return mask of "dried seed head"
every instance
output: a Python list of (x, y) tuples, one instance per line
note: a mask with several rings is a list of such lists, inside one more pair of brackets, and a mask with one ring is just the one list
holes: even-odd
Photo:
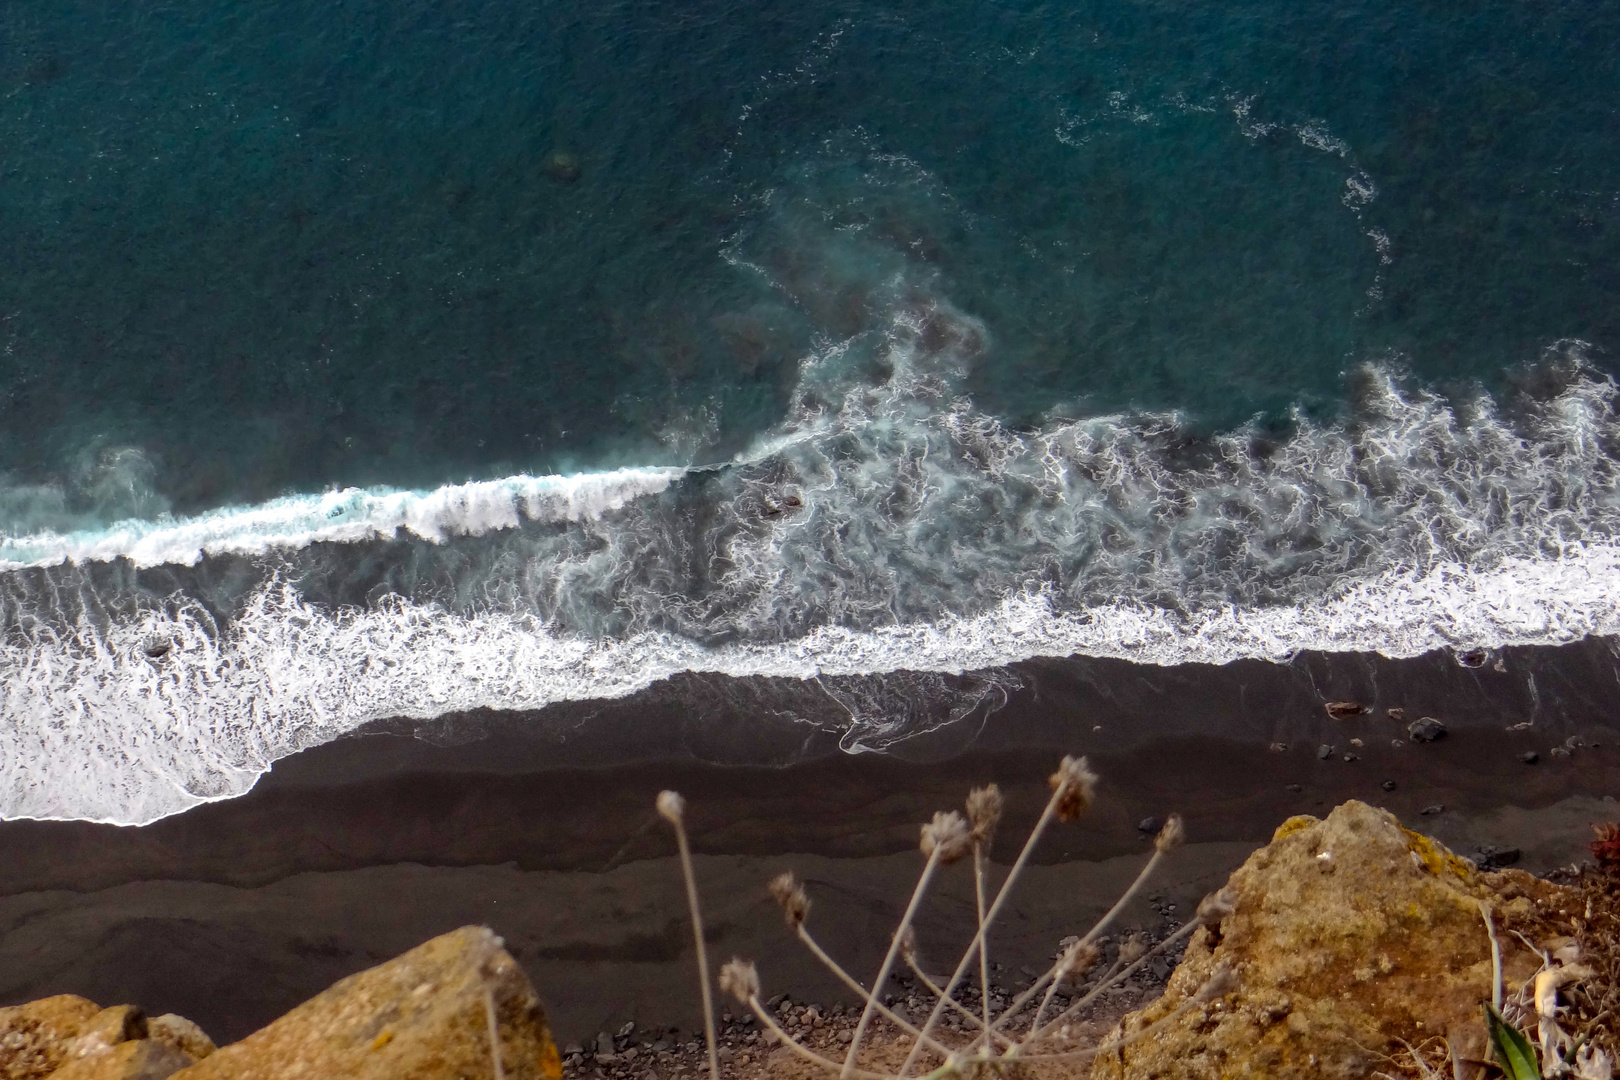
[(984, 787), (973, 789), (968, 796), (966, 804), (967, 815), (972, 827), (972, 838), (974, 842), (983, 845), (987, 844), (997, 825), (1003, 810), (1004, 801), (998, 786), (993, 783)]
[(932, 857), (937, 849), (941, 863), (950, 863), (959, 859), (970, 850), (970, 832), (966, 821), (958, 812), (936, 812), (932, 822), (923, 826), (921, 832), (920, 848), (924, 855)]
[(1086, 757), (1065, 756), (1059, 769), (1049, 780), (1052, 788), (1059, 793), (1056, 812), (1059, 820), (1066, 821), (1079, 817), (1093, 801), (1098, 776), (1090, 770)]
[(1200, 903), (1197, 909), (1197, 919), (1206, 926), (1216, 925), (1225, 917), (1234, 911), (1237, 900), (1237, 894), (1230, 888), (1223, 888), (1219, 891), (1207, 895)]
[(768, 889), (782, 910), (789, 926), (796, 928), (804, 922), (808, 914), (810, 903), (803, 887), (790, 870), (779, 875), (768, 883)]
[(1093, 943), (1081, 941), (1074, 943), (1067, 947), (1059, 961), (1057, 975), (1060, 980), (1066, 976), (1077, 980), (1093, 967), (1100, 954), (1099, 948)]
[(1223, 962), (1219, 964), (1194, 996), (1200, 1003), (1207, 1003), (1226, 994), (1236, 987), (1237, 979), (1229, 965)]
[(672, 824), (679, 825), (683, 817), (685, 805), (685, 799), (678, 793), (671, 790), (664, 790), (659, 793), (656, 802), (657, 812)]
[(1171, 814), (1155, 838), (1155, 849), (1162, 854), (1166, 854), (1180, 846), (1185, 837), (1185, 833), (1182, 818), (1177, 814)]
[(913, 927), (908, 923), (903, 929), (899, 938), (899, 945), (900, 955), (907, 960), (914, 960), (916, 955), (916, 939)]
[(760, 983), (755, 965), (751, 962), (735, 958), (723, 966), (717, 979), (721, 990), (734, 996), (740, 1003), (747, 1005), (760, 993)]
[(1131, 964), (1140, 959), (1146, 953), (1146, 947), (1141, 935), (1133, 934), (1121, 943), (1119, 951), (1119, 960), (1125, 964)]

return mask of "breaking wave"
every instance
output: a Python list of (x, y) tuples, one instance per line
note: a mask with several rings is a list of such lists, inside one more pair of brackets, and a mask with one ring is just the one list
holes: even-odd
[[(1164, 665), (1286, 658), (1303, 649), (1414, 655), (1435, 649), (1550, 644), (1620, 632), (1620, 509), (1615, 472), (1615, 385), (1583, 365), (1578, 342), (1559, 345), (1512, 403), (1450, 402), (1374, 367), (1356, 373), (1350, 417), (1269, 442), (1255, 429), (1199, 438), (1173, 416), (1106, 417), (1017, 431), (975, 411), (957, 387), (985, 340), (983, 327), (945, 305), (898, 290), (866, 356), (855, 339), (831, 344), (806, 362), (791, 420), (727, 466), (462, 485), (426, 495), (344, 492), (165, 524), (120, 526), (101, 535), (10, 542), (12, 563), (72, 562), (0, 576), (6, 646), (0, 656), (1, 710), (10, 729), (0, 748), (0, 815), (141, 823), (247, 790), (275, 760), (379, 720), (627, 695), (679, 672), (808, 678), (986, 670), (1033, 657), (1082, 654)], [(277, 556), (242, 562), (258, 575), (226, 605), (200, 588), (159, 594), (139, 566), (279, 550)], [(881, 749), (933, 721), (851, 710), (846, 749)], [(360, 600), (321, 595), (316, 584), (342, 554)], [(410, 546), (417, 575), (367, 577), (366, 566)]]

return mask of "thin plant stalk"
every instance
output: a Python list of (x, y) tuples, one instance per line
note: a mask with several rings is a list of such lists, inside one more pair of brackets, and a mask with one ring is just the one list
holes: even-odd
[(975, 841), (973, 849), (976, 903), (979, 936), (981, 944), (978, 953), (981, 988), (981, 1004), (984, 1028), (988, 1030), (991, 1024), (990, 1005), (991, 988), (989, 978), (987, 938), (985, 924), (985, 856), (983, 844)]
[[(751, 1010), (764, 1026), (795, 1054), (831, 1072), (841, 1070), (840, 1064), (818, 1054), (794, 1040), (791, 1035), (781, 1028), (755, 996), (749, 999), (748, 1004)], [(892, 1080), (884, 1074), (874, 1073), (863, 1070), (852, 1070), (849, 1075), (856, 1080)]]
[(494, 1080), (504, 1080), (504, 1069), (502, 1059), (495, 1005), (492, 990), (486, 986), (484, 993), (489, 1036), (492, 1055)]
[[(951, 995), (978, 951), (983, 948), (986, 929), (994, 921), (1020, 875), (1040, 838), (1056, 814), (1060, 802), (1066, 794), (1069, 783), (1066, 777), (1057, 786), (1009, 872), (989, 910), (981, 921), (977, 933), (959, 962), (955, 971), (943, 990), (941, 999), (937, 1001), (922, 1029), (924, 1034), (930, 1034), (944, 1009), (943, 1000)], [(913, 1046), (898, 1074), (902, 1078), (908, 1075), (921, 1046), (920, 1042)]]
[[(1061, 956), (1040, 978), (1010, 1003), (992, 1027), (999, 1028), (1011, 1019), (1051, 981), (1047, 996), (1048, 1001), (1055, 992), (1060, 975), (1059, 970), (1063, 963)], [(1080, 944), (1090, 944), (1146, 881), (1163, 855), (1156, 851), (1123, 896), (1093, 927), (1082, 940)]]
[(672, 824), (676, 836), (686, 889), (690, 916), (693, 928), (710, 1069), (711, 1080), (719, 1080), (718, 1053), (713, 1003), (697, 886), (689, 845), (683, 822), (684, 801), (676, 792), (661, 792), (658, 801), (659, 812)]
[[(923, 986), (937, 997), (943, 997), (941, 988), (908, 956), (907, 961), (913, 973)], [(945, 999), (952, 1009), (974, 1025), (980, 1034), (990, 1029), (982, 1025), (979, 1017), (953, 998)], [(993, 1037), (1009, 1047), (1014, 1044), (1014, 1040), (1000, 1031), (993, 1031)]]
[[(875, 1003), (882, 994), (884, 984), (901, 949), (902, 942), (933, 876), (939, 865), (944, 848), (936, 846), (928, 858), (876, 978), (851, 1041), (841, 1073), (841, 1080), (848, 1080), (859, 1048), (873, 1012)], [(924, 1026), (913, 1045), (911, 1055), (915, 1055), (929, 1037), (928, 1026)]]
[(1491, 950), (1492, 968), (1492, 1005), (1499, 1013), (1502, 1006), (1502, 966), (1500, 945), (1494, 927), (1489, 906), (1482, 899), (1478, 905), (1487, 930)]
[(1201, 923), (1195, 919), (1185, 924), (1169, 937), (1152, 947), (1127, 968), (1105, 979), (1084, 997), (1076, 1001), (1024, 1041), (1029, 1042), (1046, 1036), (1051, 1030), (1077, 1011), (1094, 1001), (1108, 986), (1128, 978), (1155, 956), (1197, 928)]
[[(796, 929), (801, 940), (817, 959), (859, 996), (861, 1000), (875, 1008), (882, 1016), (914, 1037), (923, 1038), (919, 1030), (872, 995), (856, 980), (845, 971), (810, 935), (801, 922)], [(933, 1040), (929, 1040), (932, 1047), (943, 1053), (950, 1053), (949, 1048)]]

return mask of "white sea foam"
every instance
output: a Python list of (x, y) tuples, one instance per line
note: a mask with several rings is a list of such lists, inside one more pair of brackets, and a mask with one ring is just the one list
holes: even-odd
[[(1288, 608), (1224, 608), (1187, 617), (1129, 601), (1067, 612), (1043, 592), (1014, 594), (980, 615), (860, 631), (826, 626), (793, 641), (708, 648), (662, 633), (593, 641), (560, 637), (531, 617), (500, 614), (464, 616), (402, 600), (367, 611), (322, 612), (302, 602), (284, 582), (266, 586), (225, 634), (198, 610), (152, 612), (103, 632), (6, 651), (0, 697), (10, 730), (0, 749), (0, 816), (83, 819), (135, 825), (246, 791), (274, 760), (386, 717), (424, 718), (474, 708), (534, 709), (556, 701), (623, 696), (681, 671), (804, 678), (911, 670), (953, 672), (997, 666), (1036, 656), (1093, 655), (1159, 664), (1286, 658), (1299, 649), (1366, 650), (1407, 657), (1439, 647), (1549, 644), (1620, 631), (1620, 545), (1578, 545), (1554, 559), (1508, 559), (1485, 573), (1455, 564), (1380, 575), (1329, 599)], [(154, 639), (169, 643), (163, 657), (147, 655)]]
[(352, 488), (319, 494), (284, 497), (258, 506), (223, 508), (192, 517), (124, 521), (109, 527), (64, 533), (42, 532), (0, 539), (0, 570), (126, 558), (141, 567), (169, 564), (192, 565), (207, 555), (261, 555), (322, 542), (350, 542), (393, 537), (399, 529), (434, 542), (517, 527), (525, 522), (568, 522), (598, 517), (637, 497), (662, 491), (685, 471), (671, 468), (640, 468), (562, 476), (515, 476), (497, 480), (444, 486), (428, 492)]

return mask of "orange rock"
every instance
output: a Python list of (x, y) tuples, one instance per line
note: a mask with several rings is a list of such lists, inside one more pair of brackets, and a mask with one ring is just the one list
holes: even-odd
[(58, 995), (15, 1007), (0, 1008), (0, 1080), (41, 1080), (66, 1062), (69, 1041), (78, 1035), (83, 1024), (100, 1011), (94, 1003), (73, 995)]
[(521, 969), (487, 928), (465, 927), (428, 942), (384, 964), (345, 979), (240, 1042), (225, 1047), (175, 1076), (177, 1080), (287, 1080), (318, 1077), (322, 1080), (454, 1080), (495, 1075), (486, 999), (494, 1005), (503, 1073), (507, 1080), (560, 1080), (561, 1066), (541, 1005)]
[(1568, 890), (1515, 871), (1484, 875), (1433, 840), (1405, 829), (1387, 812), (1351, 800), (1323, 820), (1301, 816), (1283, 823), (1268, 846), (1254, 853), (1227, 883), (1237, 903), (1218, 925), (1195, 930), (1182, 962), (1159, 1001), (1126, 1017), (1114, 1035), (1136, 1033), (1187, 1003), (1220, 963), (1237, 975), (1237, 988), (1214, 1002), (1193, 1007), (1140, 1040), (1097, 1058), (1092, 1080), (1202, 1080), (1209, 1077), (1263, 1076), (1273, 1080), (1342, 1080), (1370, 1075), (1403, 1039), (1415, 1045), (1437, 1035), (1449, 1039), (1462, 1057), (1484, 1057), (1480, 1002), (1491, 997), (1490, 941), (1479, 904), (1489, 905), (1502, 949), (1507, 993), (1532, 976), (1539, 963), (1509, 930), (1538, 936), (1537, 913), (1531, 898)]

